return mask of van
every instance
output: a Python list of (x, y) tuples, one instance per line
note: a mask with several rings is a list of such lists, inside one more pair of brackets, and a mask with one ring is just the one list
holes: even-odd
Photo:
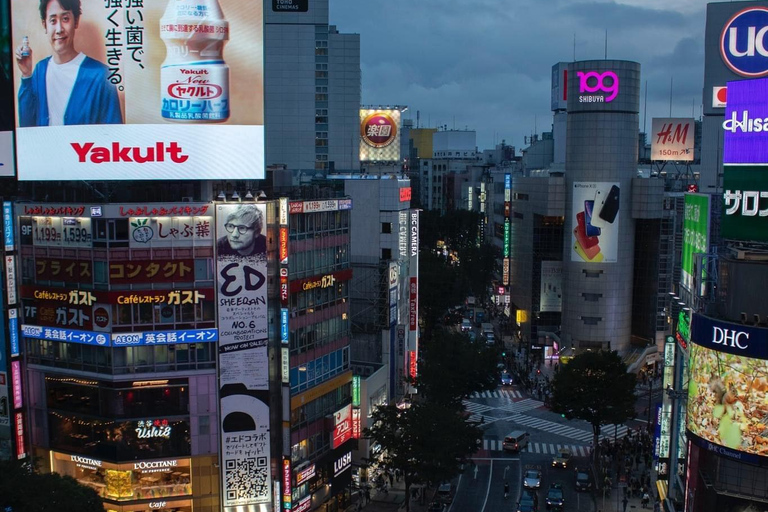
[(490, 333), (493, 334), (494, 332), (494, 328), (492, 323), (483, 323), (482, 322), (481, 327), (482, 334), (486, 335)]
[(513, 451), (517, 452), (523, 449), (527, 446), (529, 439), (529, 433), (524, 431), (513, 431), (506, 435), (504, 439), (502, 444), (503, 450), (508, 451)]

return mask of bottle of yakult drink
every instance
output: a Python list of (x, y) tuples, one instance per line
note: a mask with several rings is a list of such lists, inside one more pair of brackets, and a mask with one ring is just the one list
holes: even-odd
[(162, 117), (172, 121), (219, 122), (227, 120), (230, 116), (229, 93), (229, 68), (223, 60), (223, 49), (229, 38), (229, 25), (217, 0), (169, 0), (165, 12), (160, 21), (160, 36), (167, 46), (167, 54), (161, 68), (161, 85)]

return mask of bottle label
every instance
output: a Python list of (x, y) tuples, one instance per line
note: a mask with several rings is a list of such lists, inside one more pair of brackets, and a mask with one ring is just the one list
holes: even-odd
[(161, 67), (162, 118), (174, 120), (211, 121), (220, 121), (228, 119), (230, 114), (229, 95), (229, 68), (222, 60), (213, 62), (181, 64)]

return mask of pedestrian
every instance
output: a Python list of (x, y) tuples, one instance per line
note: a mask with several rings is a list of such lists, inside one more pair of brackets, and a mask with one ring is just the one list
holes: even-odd
[(623, 507), (623, 512), (626, 512), (628, 504), (628, 500), (626, 496), (627, 495), (625, 495), (622, 501)]
[(366, 503), (368, 503), (371, 501), (370, 488), (368, 485), (365, 490), (365, 493)]
[(389, 483), (390, 487), (393, 487), (394, 479), (394, 477), (392, 473), (391, 472), (387, 472), (388, 480), (389, 478)]
[(649, 494), (646, 492), (644, 492), (641, 500), (642, 508), (646, 509), (648, 505), (650, 500)]
[(654, 501), (654, 506), (653, 508), (654, 512), (660, 512), (660, 507), (661, 509), (660, 502), (657, 500)]

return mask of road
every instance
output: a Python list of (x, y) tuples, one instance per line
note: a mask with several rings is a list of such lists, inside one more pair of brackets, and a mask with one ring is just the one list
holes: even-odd
[[(565, 509), (569, 512), (592, 512), (596, 509), (593, 494), (586, 492), (577, 493), (575, 489), (575, 467), (589, 467), (589, 446), (592, 439), (591, 427), (585, 422), (575, 420), (569, 421), (548, 410), (543, 403), (527, 396), (515, 386), (508, 386), (491, 391), (479, 393), (464, 402), (473, 419), (481, 421), (484, 432), (481, 449), (474, 456), (476, 467), (467, 466), (457, 483), (456, 497), (448, 512), (476, 511), (481, 512), (514, 511), (522, 489), (522, 474), (527, 469), (539, 469), (542, 473), (542, 487), (538, 492), (540, 512), (546, 512), (546, 493), (551, 483), (558, 482), (562, 483), (565, 500)], [(514, 430), (524, 430), (530, 433), (530, 444), (518, 454), (502, 451), (502, 442), (505, 435)], [(574, 455), (568, 469), (556, 469), (551, 466), (552, 458), (562, 446), (570, 448)], [(627, 427), (609, 425), (602, 428), (602, 435), (610, 438), (626, 436)], [(510, 497), (506, 500), (502, 497), (505, 479), (510, 485)]]

